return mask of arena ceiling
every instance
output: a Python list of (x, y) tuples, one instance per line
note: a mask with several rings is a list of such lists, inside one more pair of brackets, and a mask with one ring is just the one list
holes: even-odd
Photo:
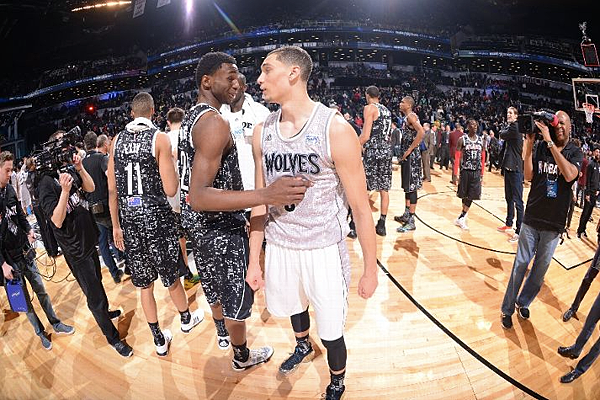
[[(579, 22), (588, 19), (588, 36), (600, 43), (600, 23), (589, 18), (593, 0), (572, 0), (568, 2), (555, 0), (304, 0), (300, 2), (283, 0), (172, 0), (170, 5), (157, 9), (155, 0), (147, 0), (146, 13), (141, 17), (132, 20), (132, 5), (72, 12), (74, 8), (98, 3), (108, 0), (0, 0), (0, 45), (12, 61), (11, 66), (18, 71), (45, 60), (52, 65), (60, 58), (75, 53), (82, 58), (93, 50), (100, 56), (117, 53), (133, 46), (146, 51), (157, 46), (170, 35), (169, 30), (188, 24), (192, 30), (209, 32), (228, 30), (231, 26), (215, 8), (216, 3), (240, 30), (247, 26), (257, 26), (273, 23), (276, 13), (309, 19), (316, 15), (342, 14), (357, 19), (433, 30), (440, 29), (449, 35), (462, 29), (476, 35), (494, 33), (521, 35), (538, 35), (580, 40)], [(186, 13), (187, 3), (194, 5), (191, 13)]]

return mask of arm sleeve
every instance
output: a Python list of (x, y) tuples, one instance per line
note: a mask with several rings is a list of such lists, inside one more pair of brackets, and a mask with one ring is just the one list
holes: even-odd
[(31, 226), (27, 220), (27, 218), (22, 209), (19, 205), (17, 208), (16, 206), (17, 212), (17, 219), (19, 227), (25, 231), (27, 233), (31, 230)]
[(500, 133), (500, 137), (504, 140), (516, 139), (518, 136), (518, 131), (516, 123), (510, 123), (507, 129), (501, 131)]
[[(108, 162), (109, 158), (108, 155), (105, 155), (102, 160), (101, 167), (103, 172), (106, 173), (108, 166)], [(172, 150), (174, 150), (173, 147)], [(176, 150), (176, 147), (175, 148)]]
[(51, 223), (51, 218), (53, 214), (54, 210), (58, 204), (59, 199), (56, 193), (51, 186), (52, 183), (51, 178), (46, 176), (41, 179), (39, 185), (38, 189), (39, 199), (39, 203), (48, 221)]

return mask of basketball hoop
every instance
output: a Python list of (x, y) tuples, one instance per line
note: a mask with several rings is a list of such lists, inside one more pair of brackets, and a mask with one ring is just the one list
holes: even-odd
[(586, 122), (591, 124), (593, 121), (593, 117), (595, 110), (596, 109), (594, 105), (590, 103), (583, 103), (582, 106), (584, 110), (586, 118)]

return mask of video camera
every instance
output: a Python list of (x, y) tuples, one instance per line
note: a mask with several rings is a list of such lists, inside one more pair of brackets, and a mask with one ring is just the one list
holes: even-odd
[(64, 134), (60, 138), (49, 141), (43, 144), (43, 148), (41, 151), (34, 155), (36, 170), (40, 172), (53, 171), (58, 171), (65, 172), (73, 161), (73, 155), (77, 154), (76, 143), (81, 141), (81, 130), (79, 126), (76, 126)]
[[(517, 117), (517, 121), (520, 133), (523, 133), (529, 135), (536, 135), (535, 140), (541, 140), (543, 139), (540, 131), (534, 121), (538, 121), (543, 123), (549, 127), (556, 127), (558, 124), (558, 117), (554, 113), (547, 111), (538, 111), (531, 114), (524, 114)], [(554, 137), (555, 134), (553, 130), (550, 130), (550, 135)]]

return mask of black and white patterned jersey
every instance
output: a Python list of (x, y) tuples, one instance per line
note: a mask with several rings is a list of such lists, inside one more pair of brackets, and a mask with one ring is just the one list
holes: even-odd
[(261, 143), (265, 183), (269, 185), (282, 176), (301, 176), (311, 181), (313, 185), (306, 190), (304, 199), (298, 205), (276, 206), (268, 206), (268, 220), (265, 228), (266, 242), (293, 249), (315, 249), (324, 248), (344, 240), (349, 230), (346, 220), (348, 214), (346, 196), (335, 166), (331, 157), (329, 134), (329, 126), (336, 112), (320, 103), (316, 103), (309, 119), (298, 134), (290, 138), (282, 137), (279, 130), (280, 110), (269, 115), (265, 121), (261, 135)]
[[(410, 127), (408, 121), (408, 116), (412, 114), (417, 118), (417, 122), (419, 121), (418, 117), (415, 113), (411, 113), (406, 116), (403, 121), (401, 128), (402, 135), (401, 136), (401, 154), (403, 154), (408, 150), (415, 139), (417, 135), (417, 132), (412, 125)], [(411, 157), (414, 153), (415, 156), (420, 154), (419, 146), (417, 145), (413, 150)]]
[(114, 148), (114, 162), (119, 210), (122, 218), (145, 217), (149, 214), (166, 213), (171, 212), (171, 208), (167, 200), (155, 155), (155, 143), (158, 130), (147, 118), (136, 118), (133, 122), (129, 123), (123, 131), (118, 135)]
[[(246, 223), (243, 210), (228, 212), (197, 212), (192, 209), (189, 202), (189, 191), (192, 167), (194, 162), (195, 150), (192, 137), (193, 127), (204, 114), (211, 111), (219, 114), (218, 110), (205, 103), (199, 103), (192, 107), (186, 114), (180, 130), (178, 150), (181, 199), (182, 224), (187, 229), (199, 229), (203, 231), (212, 231), (227, 232), (244, 227)], [(214, 179), (212, 187), (223, 190), (244, 190), (238, 160), (237, 148), (234, 141), (232, 146), (222, 159), (220, 167)]]
[(391, 152), (391, 125), (392, 121), (391, 116), (391, 112), (384, 106), (379, 103), (372, 103), (379, 110), (379, 116), (373, 123), (369, 140), (364, 145), (365, 150), (376, 149), (381, 151), (384, 156)]
[(463, 137), (462, 159), (461, 168), (467, 170), (480, 170), (482, 161), (483, 139), (481, 136), (476, 136), (476, 140), (471, 140), (468, 135), (464, 134)]

